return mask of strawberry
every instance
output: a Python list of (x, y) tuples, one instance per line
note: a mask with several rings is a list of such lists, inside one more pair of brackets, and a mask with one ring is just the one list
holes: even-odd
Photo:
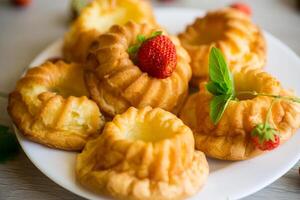
[(263, 124), (259, 124), (255, 127), (251, 133), (251, 139), (254, 145), (259, 149), (264, 151), (267, 150), (272, 150), (279, 146), (280, 142), (280, 137), (278, 136), (278, 132), (267, 123)]
[(176, 50), (175, 46), (172, 42), (167, 36), (159, 34), (153, 37), (146, 39), (141, 39), (145, 41), (143, 41), (138, 48), (136, 55), (136, 62), (141, 71), (146, 72), (153, 77), (163, 79), (169, 77), (176, 68), (177, 61)]
[(265, 141), (261, 142), (260, 143), (259, 138), (258, 136), (252, 137), (252, 141), (255, 145), (258, 148), (263, 151), (270, 150), (272, 150), (279, 146), (280, 142), (280, 139), (278, 135), (275, 135), (274, 137), (274, 141), (270, 140)]
[(250, 16), (251, 16), (252, 13), (251, 8), (251, 7), (244, 3), (240, 3), (236, 2), (238, 3), (234, 3), (230, 5), (230, 7), (238, 10)]
[(28, 6), (31, 2), (31, 0), (13, 0), (12, 2), (17, 6), (24, 7)]

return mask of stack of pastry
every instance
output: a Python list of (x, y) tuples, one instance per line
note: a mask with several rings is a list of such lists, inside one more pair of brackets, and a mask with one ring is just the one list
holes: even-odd
[[(251, 131), (255, 128), (256, 124), (264, 122), (267, 116), (268, 110), (274, 98), (273, 97), (261, 96), (254, 97), (246, 95), (237, 97), (240, 99), (230, 101), (221, 119), (217, 125), (214, 125), (209, 116), (210, 102), (213, 96), (207, 91), (206, 82), (201, 82), (199, 92), (190, 96), (180, 114), (180, 118), (193, 130), (196, 144), (196, 149), (203, 151), (208, 156), (215, 158), (226, 160), (244, 160), (265, 152), (257, 148), (251, 139)], [(282, 88), (278, 80), (273, 77), (269, 74), (258, 69), (249, 69), (245, 68), (238, 73), (234, 73), (234, 80), (236, 87), (236, 91), (254, 91), (261, 93), (283, 96), (293, 96), (294, 94)], [(280, 140), (282, 144), (291, 137), (300, 126), (300, 106), (296, 103), (283, 100), (277, 100), (272, 107), (270, 116), (271, 116), (270, 122), (280, 134)]]
[[(285, 99), (294, 99), (294, 93), (282, 88), (279, 81), (266, 72), (262, 70), (266, 61), (266, 45), (262, 33), (258, 27), (252, 23), (247, 13), (231, 8), (226, 8), (218, 10), (209, 12), (203, 17), (197, 18), (195, 22), (187, 27), (185, 31), (179, 34), (179, 38), (191, 57), (192, 77), (191, 85), (199, 87), (199, 92), (190, 95), (179, 115), (182, 120), (193, 130), (196, 144), (196, 149), (203, 151), (206, 155), (215, 158), (225, 160), (241, 160), (248, 159), (276, 147), (291, 137), (300, 126), (300, 109), (299, 104)], [(236, 94), (243, 93), (250, 91), (255, 94), (262, 94), (254, 96), (247, 94), (237, 96), (233, 99), (229, 101), (220, 121), (214, 124), (211, 117), (212, 101), (214, 97), (207, 88), (207, 82), (211, 74), (209, 63), (209, 58), (212, 47), (217, 47), (222, 52), (233, 77), (234, 89)], [(280, 135), (280, 140), (268, 140), (265, 144), (262, 139), (257, 142), (253, 142), (253, 131), (257, 129), (257, 124), (262, 124), (267, 123), (270, 127)], [(279, 99), (273, 105), (274, 97)]]
[[(204, 184), (208, 175), (208, 165), (205, 155), (219, 159), (234, 160), (246, 159), (262, 153), (250, 140), (250, 133), (256, 123), (263, 121), (267, 110), (272, 101), (272, 97), (239, 97), (241, 101), (230, 101), (220, 122), (216, 125), (211, 120), (209, 114), (209, 106), (212, 96), (206, 89), (206, 82), (209, 76), (208, 63), (209, 53), (212, 47), (218, 47), (224, 55), (233, 74), (236, 90), (250, 89), (257, 92), (284, 96), (293, 94), (281, 88), (277, 80), (261, 70), (266, 60), (264, 38), (259, 28), (253, 24), (246, 14), (230, 8), (209, 12), (206, 16), (199, 18), (182, 33), (178, 37), (169, 35), (155, 20), (150, 4), (144, 0), (95, 0), (85, 8), (66, 34), (63, 46), (64, 61), (48, 62), (29, 70), (18, 82), (15, 90), (10, 94), (8, 110), (13, 121), (22, 134), (33, 141), (58, 149), (82, 151), (78, 156), (75, 170), (77, 179), (82, 185), (98, 193), (107, 194), (119, 199), (183, 199), (196, 193)], [(272, 123), (282, 134), (282, 141), (287, 140), (300, 125), (299, 106), (287, 101), (277, 101), (272, 110)], [(200, 91), (189, 96), (189, 84), (200, 87)]]
[(193, 73), (192, 84), (196, 87), (201, 80), (206, 80), (208, 77), (208, 59), (210, 50), (212, 46), (219, 48), (224, 55), (232, 72), (240, 71), (244, 67), (255, 69), (261, 68), (265, 65), (266, 59), (266, 46), (264, 38), (260, 29), (252, 23), (250, 18), (244, 13), (232, 8), (225, 8), (209, 12), (203, 17), (197, 18), (193, 24), (187, 26), (186, 30), (178, 35), (184, 47), (189, 53), (192, 59), (191, 64)]

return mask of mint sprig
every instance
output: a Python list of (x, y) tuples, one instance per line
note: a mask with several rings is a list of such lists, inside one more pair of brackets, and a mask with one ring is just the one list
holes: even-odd
[(209, 82), (207, 83), (206, 88), (214, 97), (210, 103), (210, 117), (215, 125), (219, 122), (230, 100), (234, 99), (234, 87), (232, 75), (230, 73), (225, 60), (220, 50), (212, 46), (209, 57)]
[[(209, 81), (206, 85), (206, 89), (213, 95), (213, 97), (210, 103), (210, 117), (212, 121), (215, 125), (219, 122), (230, 101), (231, 100), (236, 99), (240, 95), (250, 95), (255, 97), (258, 96), (265, 96), (297, 103), (300, 103), (300, 97), (295, 97), (276, 95), (264, 93), (259, 93), (255, 91), (235, 91), (233, 77), (229, 70), (226, 62), (222, 53), (218, 48), (212, 47), (209, 57)], [(273, 135), (276, 130), (272, 128), (271, 124), (268, 124), (268, 120), (269, 116), (268, 115), (266, 121), (262, 124), (257, 124), (255, 131), (259, 133), (266, 131)]]

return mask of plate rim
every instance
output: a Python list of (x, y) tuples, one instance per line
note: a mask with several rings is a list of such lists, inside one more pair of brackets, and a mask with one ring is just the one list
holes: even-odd
[[(83, 194), (79, 191), (72, 189), (61, 180), (51, 176), (47, 171), (41, 168), (39, 164), (29, 153), (24, 146), (23, 141), (28, 141), (19, 131), (16, 126), (12, 122), (14, 132), (15, 132), (18, 140), (24, 152), (31, 162), (47, 177), (61, 187), (78, 196), (84, 198), (88, 198)], [(275, 175), (263, 182), (247, 190), (247, 193), (239, 194), (234, 198), (240, 199), (255, 193), (261, 190), (267, 186), (271, 184), (285, 174), (299, 161), (300, 157), (300, 151), (299, 155), (293, 159), (286, 165)], [(279, 39), (274, 36), (267, 31), (263, 30), (265, 38), (269, 38), (278, 46), (288, 54), (296, 59), (300, 65), (300, 57), (287, 45)], [(60, 37), (47, 45), (41, 52), (37, 54), (28, 66), (24, 71), (23, 76), (29, 68), (35, 67), (39, 61), (39, 58), (55, 46), (63, 42), (63, 37)], [(165, 7), (167, 6), (159, 7), (154, 7), (154, 11), (156, 15), (157, 12), (174, 11), (186, 11), (199, 12), (199, 16), (208, 11), (208, 10), (199, 9), (195, 8), (181, 7)], [(100, 198), (103, 196), (99, 196)]]

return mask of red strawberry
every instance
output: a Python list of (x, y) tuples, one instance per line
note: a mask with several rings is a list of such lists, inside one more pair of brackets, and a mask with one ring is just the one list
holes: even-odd
[(252, 130), (251, 135), (252, 142), (253, 142), (255, 146), (261, 150), (265, 151), (266, 150), (271, 150), (279, 146), (280, 142), (280, 139), (278, 135), (279, 134), (276, 129), (273, 128), (269, 123), (265, 122), (266, 123), (261, 123), (256, 125), (256, 127)]
[(251, 16), (252, 12), (250, 6), (246, 5), (248, 4), (242, 3), (234, 3), (229, 6), (233, 8), (234, 8), (242, 12), (243, 12), (248, 15)]
[(137, 64), (142, 71), (147, 73), (152, 76), (161, 79), (169, 77), (176, 68), (177, 61), (176, 50), (175, 46), (170, 39), (166, 36), (162, 35), (158, 35), (143, 42), (140, 47), (137, 53)]
[(272, 139), (266, 141), (266, 140), (262, 142), (259, 141), (259, 137), (257, 136), (252, 137), (252, 141), (255, 145), (255, 146), (261, 150), (265, 151), (266, 150), (272, 150), (279, 146), (280, 142), (280, 139), (278, 135), (275, 135), (274, 137), (274, 141), (270, 140)]
[(23, 7), (28, 6), (31, 2), (31, 0), (14, 0), (12, 1), (16, 6), (20, 6)]

